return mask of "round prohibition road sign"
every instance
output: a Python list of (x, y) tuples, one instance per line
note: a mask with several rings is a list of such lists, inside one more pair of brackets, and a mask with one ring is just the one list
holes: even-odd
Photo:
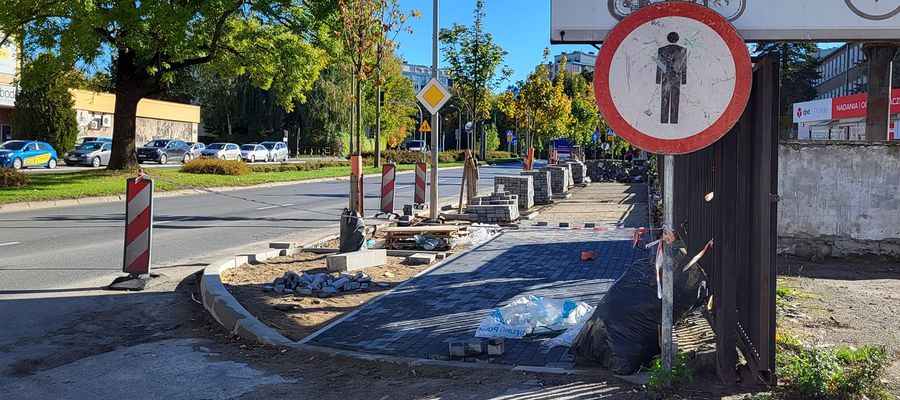
[(733, 127), (743, 112), (749, 99), (752, 78), (751, 63), (747, 46), (734, 28), (725, 18), (708, 8), (690, 2), (662, 2), (645, 7), (628, 16), (613, 29), (602, 46), (596, 63), (594, 88), (599, 108), (611, 128), (626, 141), (647, 151), (664, 154), (684, 154), (699, 150), (717, 141)]

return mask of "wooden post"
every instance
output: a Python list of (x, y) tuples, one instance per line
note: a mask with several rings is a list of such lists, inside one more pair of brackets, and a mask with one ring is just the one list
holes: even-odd
[(890, 113), (892, 62), (898, 51), (898, 45), (887, 43), (873, 43), (863, 45), (863, 50), (868, 59), (869, 67), (866, 127), (866, 141), (878, 141), (887, 140), (890, 120)]

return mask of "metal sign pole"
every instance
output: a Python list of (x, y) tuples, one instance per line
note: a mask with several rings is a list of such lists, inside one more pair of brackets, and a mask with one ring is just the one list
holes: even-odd
[[(437, 134), (439, 131), (439, 113), (437, 112), (432, 114), (432, 124), (431, 145), (432, 149), (431, 160), (432, 165), (430, 195), (430, 220), (437, 220), (439, 214), (438, 193), (438, 164), (439, 156), (438, 139)], [(438, 79), (438, 6), (439, 0), (433, 0), (433, 39), (432, 48), (433, 52), (432, 63), (432, 78)]]
[[(673, 247), (673, 243), (663, 240), (664, 246), (663, 253), (664, 259), (661, 277), (662, 293), (662, 317), (661, 322), (662, 328), (661, 362), (663, 371), (670, 371), (674, 354), (673, 335)], [(671, 231), (674, 221), (674, 155), (666, 154), (664, 158), (664, 180), (663, 185), (664, 195), (663, 199), (664, 217), (663, 234), (661, 241)]]

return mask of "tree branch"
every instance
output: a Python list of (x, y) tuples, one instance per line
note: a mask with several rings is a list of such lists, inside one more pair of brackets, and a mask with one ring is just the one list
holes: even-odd
[(207, 63), (214, 59), (220, 44), (224, 26), (228, 19), (239, 10), (244, 3), (244, 0), (239, 0), (234, 8), (224, 11), (216, 22), (213, 36), (207, 49), (207, 53), (205, 56), (197, 57), (169, 63), (167, 67), (161, 69), (162, 72), (169, 72), (195, 65)]

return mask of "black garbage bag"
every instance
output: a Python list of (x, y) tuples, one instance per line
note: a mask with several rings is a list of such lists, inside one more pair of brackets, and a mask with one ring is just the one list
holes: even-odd
[(345, 208), (341, 215), (339, 253), (355, 252), (363, 249), (365, 242), (365, 225), (363, 220), (358, 212), (351, 213), (350, 209)]
[[(651, 262), (639, 262), (632, 265), (612, 286), (573, 341), (570, 352), (591, 362), (599, 364), (617, 374), (629, 375), (635, 372), (661, 352), (657, 334), (661, 321), (661, 301), (658, 297), (655, 268)], [(683, 318), (692, 310), (704, 304), (707, 298), (706, 274), (697, 264), (684, 271), (679, 266), (675, 268), (673, 285), (674, 293), (673, 318), (675, 322)], [(682, 265), (681, 257), (676, 257), (676, 266)]]

